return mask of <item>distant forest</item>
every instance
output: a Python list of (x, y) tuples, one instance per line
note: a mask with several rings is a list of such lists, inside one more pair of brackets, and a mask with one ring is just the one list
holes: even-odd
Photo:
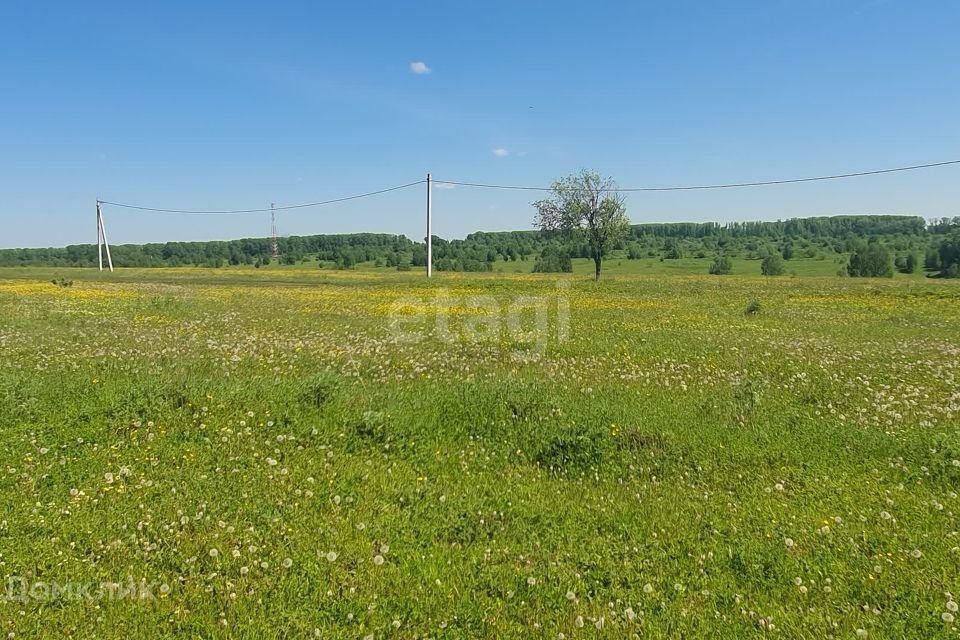
[[(803, 218), (771, 222), (633, 224), (628, 235), (613, 251), (626, 259), (729, 258), (788, 260), (843, 255), (851, 255), (850, 275), (892, 275), (892, 269), (908, 272), (921, 268), (939, 277), (960, 277), (960, 217), (928, 221), (916, 216), (836, 216)], [(270, 238), (254, 238), (226, 241), (181, 242), (111, 245), (113, 263), (120, 267), (148, 267), (253, 265), (262, 266), (278, 260), (285, 265), (314, 261), (322, 268), (349, 269), (363, 263), (402, 270), (426, 265), (425, 244), (400, 235), (361, 233), (278, 237), (279, 257), (272, 257)], [(532, 271), (570, 271), (570, 259), (589, 257), (588, 244), (574, 236), (532, 230), (526, 231), (473, 233), (460, 241), (433, 237), (434, 265), (438, 271), (493, 271), (498, 262), (532, 261)], [(96, 245), (88, 244), (58, 248), (0, 249), (0, 266), (65, 266), (88, 267), (97, 265)], [(878, 266), (860, 274), (861, 260), (875, 262)]]

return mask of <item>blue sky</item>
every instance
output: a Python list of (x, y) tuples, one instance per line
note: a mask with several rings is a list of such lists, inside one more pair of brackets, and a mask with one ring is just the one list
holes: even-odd
[[(496, 1), (431, 3), (363, 2), (69, 2), (5, 0), (0, 21), (0, 212), (0, 246), (54, 246), (95, 241), (94, 198), (171, 208), (249, 208), (327, 199), (419, 180), (427, 171), (445, 179), (539, 185), (584, 166), (610, 174), (626, 187), (778, 179), (960, 159), (960, 4), (954, 0), (807, 0), (631, 2), (613, 3)], [(960, 167), (833, 182), (742, 190), (630, 195), (627, 209), (633, 221), (774, 219), (810, 215), (893, 213), (932, 217), (960, 215)], [(280, 214), (282, 234), (384, 231), (422, 238), (423, 190), (418, 187), (336, 206)], [(534, 194), (455, 188), (435, 191), (435, 234), (458, 238), (472, 231), (530, 228)], [(263, 236), (270, 230), (267, 215), (206, 217), (149, 215), (108, 207), (105, 212), (108, 235), (113, 243)]]

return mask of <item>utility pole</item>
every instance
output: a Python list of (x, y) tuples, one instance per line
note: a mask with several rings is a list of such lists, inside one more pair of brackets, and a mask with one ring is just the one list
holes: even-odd
[(276, 258), (279, 254), (278, 248), (276, 220), (274, 203), (271, 203), (271, 232), (272, 238), (271, 249), (272, 257)]
[(101, 202), (98, 198), (96, 202), (97, 238), (98, 267), (100, 271), (103, 271), (103, 254), (105, 249), (108, 265), (110, 272), (114, 272), (109, 245), (106, 235), (101, 208)]
[(427, 249), (426, 266), (426, 274), (428, 278), (432, 278), (432, 182), (430, 172), (426, 177), (426, 245)]

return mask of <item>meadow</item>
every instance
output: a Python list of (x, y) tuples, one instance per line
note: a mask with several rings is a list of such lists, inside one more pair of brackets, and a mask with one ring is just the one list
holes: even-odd
[(762, 278), (755, 262), (728, 276), (706, 276), (706, 262), (621, 261), (594, 283), (577, 263), (574, 275), (439, 273), (429, 282), (416, 272), (263, 268), (117, 270), (0, 269), (0, 631), (9, 638), (615, 638), (648, 637), (917, 638), (956, 637), (960, 580), (960, 283), (912, 275), (878, 280), (838, 278), (834, 261), (797, 263), (796, 277)]

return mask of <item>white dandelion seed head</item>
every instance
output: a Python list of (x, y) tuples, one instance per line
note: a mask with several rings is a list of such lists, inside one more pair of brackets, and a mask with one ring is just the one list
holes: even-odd
[(328, 551), (325, 555), (325, 557), (329, 562), (333, 562), (337, 560), (338, 554), (334, 551)]
[(378, 554), (379, 555), (374, 556), (373, 561), (373, 562), (376, 566), (380, 566), (384, 564), (384, 560), (385, 561), (383, 556)]

